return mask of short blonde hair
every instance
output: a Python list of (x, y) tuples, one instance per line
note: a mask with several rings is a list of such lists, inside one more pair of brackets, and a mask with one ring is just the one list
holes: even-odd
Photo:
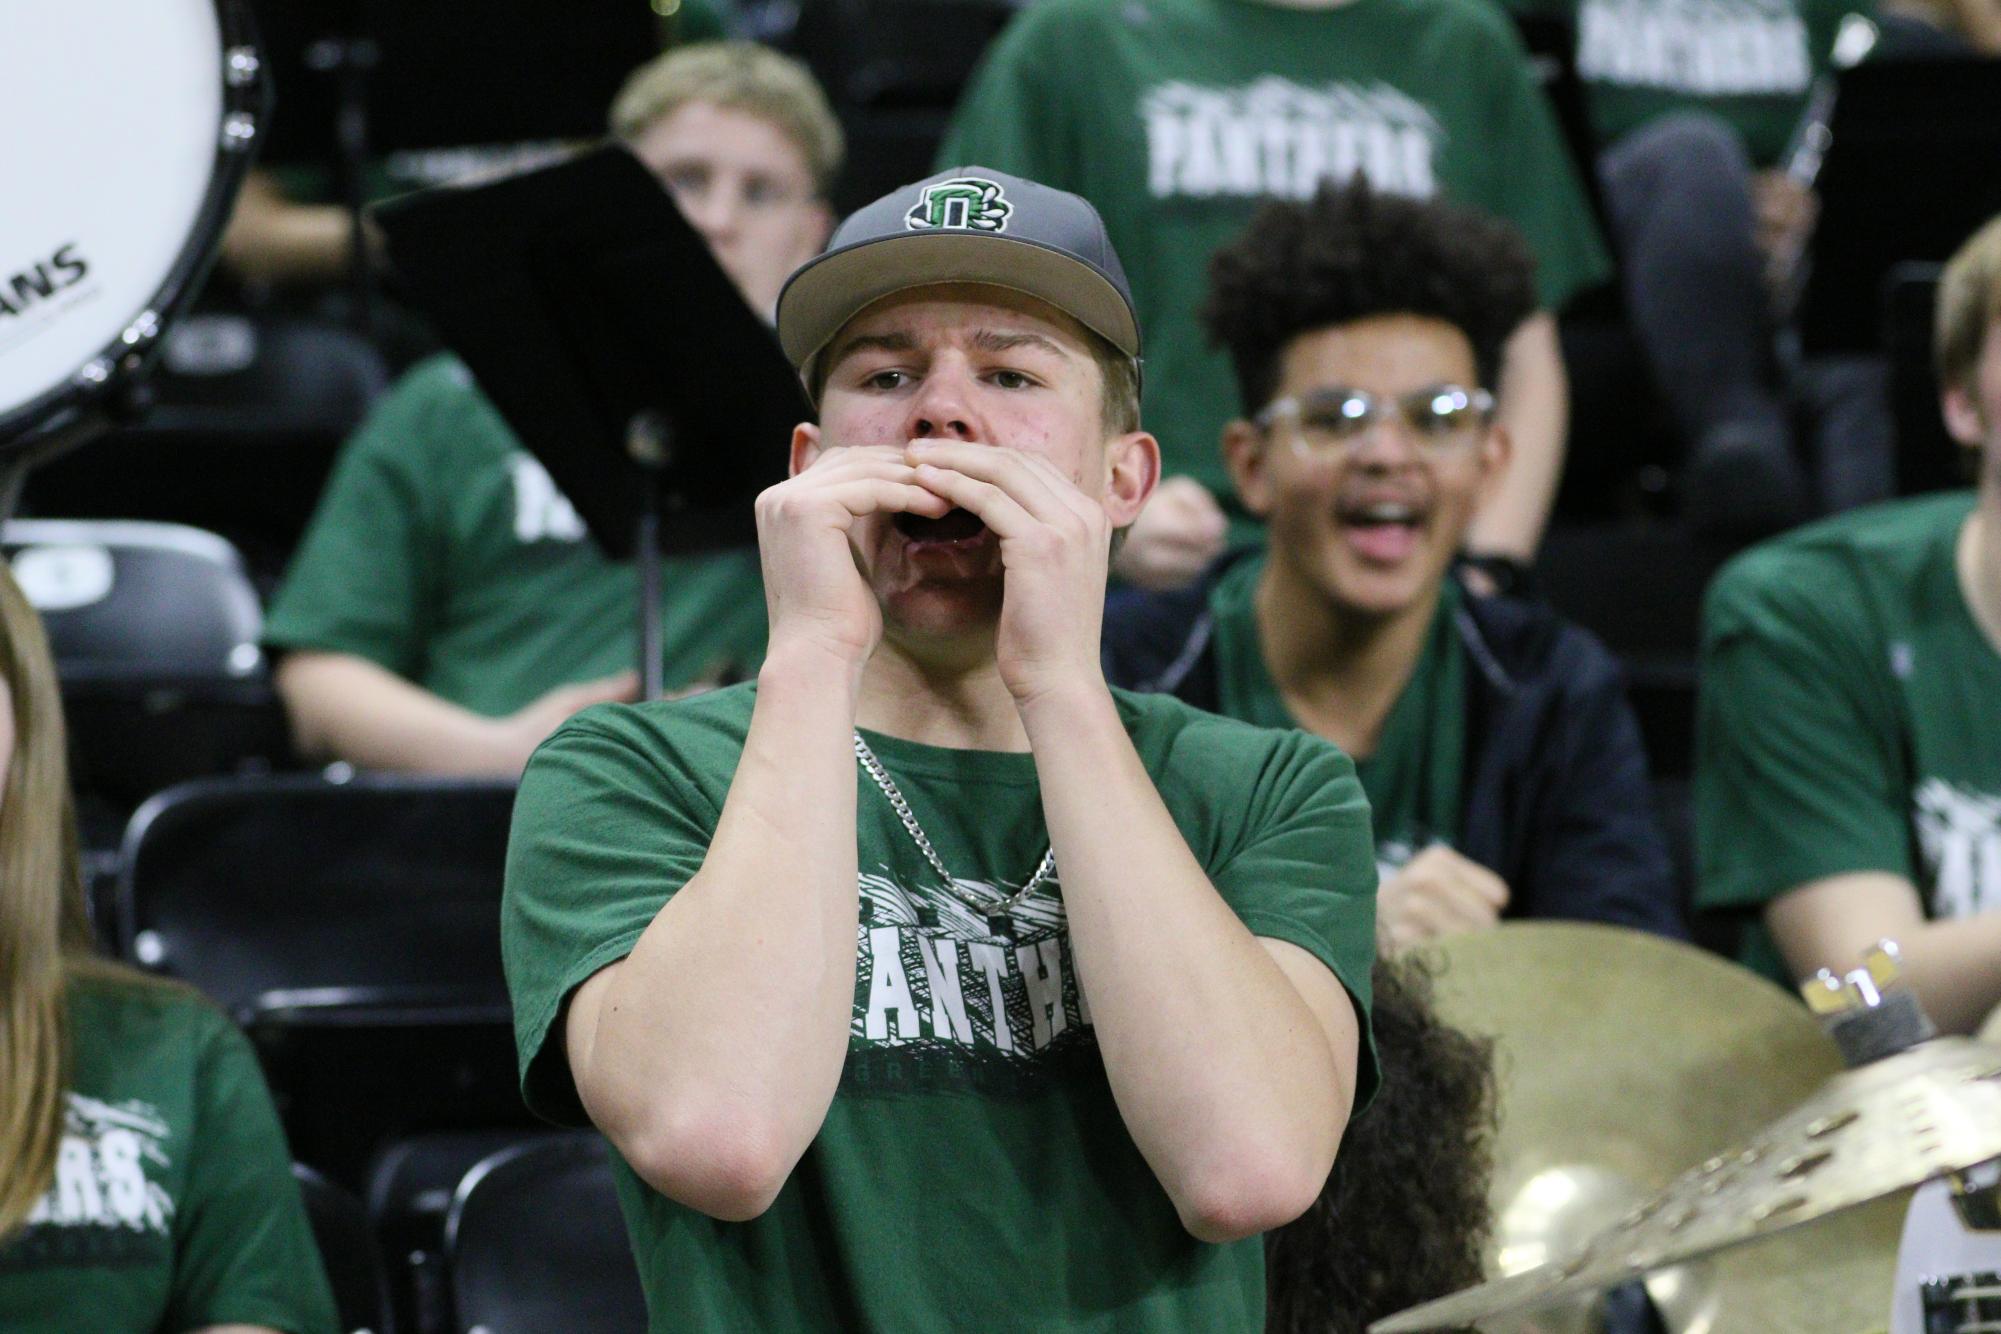
[(610, 131), (620, 139), (633, 140), (653, 124), (689, 103), (702, 102), (765, 119), (793, 140), (802, 152), (819, 192), (825, 196), (844, 161), (844, 134), (820, 86), (803, 63), (756, 43), (741, 40), (684, 45), (652, 60), (629, 76), (613, 101), (610, 113)]
[(1995, 217), (1974, 234), (1950, 260), (1942, 275), (1937, 300), (1934, 355), (1940, 388), (1970, 388), (1990, 330), (2001, 315), (2001, 216)]

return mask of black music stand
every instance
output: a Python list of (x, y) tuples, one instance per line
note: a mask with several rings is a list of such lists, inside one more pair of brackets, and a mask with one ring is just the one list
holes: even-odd
[(1829, 146), (1817, 186), (1823, 204), (1813, 244), (1813, 266), (1800, 312), (1801, 339), (1808, 353), (1881, 351), (1886, 275), (1900, 262), (1945, 260), (1985, 221), (2001, 209), (2001, 60), (1867, 61), (1840, 74)]
[(785, 477), (791, 428), (812, 417), (811, 405), (769, 326), (754, 314), (657, 181), (623, 147), (608, 145), (556, 165), (477, 187), (447, 187), (409, 195), (374, 209), (396, 271), (533, 455), (541, 460), (607, 556), (640, 566), (641, 675), (648, 699), (661, 693), (660, 555), (749, 546), (756, 540), (751, 502), (759, 490)]
[(608, 106), (627, 75), (662, 48), (662, 23), (649, 6), (629, 0), (485, 0), (475, 8), (449, 0), (252, 0), (270, 66), (282, 98), (262, 152), (265, 162), (325, 165), (333, 172), (339, 201), (354, 217), (351, 277), (361, 328), (371, 327), (376, 296), (361, 223), (371, 162), (407, 160), (414, 169), (393, 174), (433, 185), (473, 163), (551, 141), (593, 140), (604, 132)]

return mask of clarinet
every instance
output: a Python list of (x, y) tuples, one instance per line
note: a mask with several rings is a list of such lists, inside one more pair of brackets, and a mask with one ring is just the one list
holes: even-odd
[[(1840, 72), (1858, 65), (1874, 48), (1881, 35), (1875, 24), (1861, 14), (1851, 13), (1844, 17), (1836, 33), (1828, 69), (1813, 81), (1803, 112), (1779, 162), (1786, 177), (1806, 192), (1814, 189), (1833, 139), (1831, 124), (1838, 98)], [(1809, 226), (1772, 263), (1772, 284), (1777, 312), (1783, 322), (1789, 322), (1800, 306), (1811, 271), (1809, 251), (1813, 232)]]

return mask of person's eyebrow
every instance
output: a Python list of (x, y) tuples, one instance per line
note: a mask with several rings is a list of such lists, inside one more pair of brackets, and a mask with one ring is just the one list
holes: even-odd
[(888, 333), (855, 336), (837, 345), (826, 364), (831, 368), (857, 352), (868, 351), (878, 351), (902, 354), (916, 351), (916, 341), (908, 332), (893, 331)]
[(1036, 348), (1067, 359), (1070, 355), (1068, 350), (1054, 340), (1044, 335), (1029, 331), (1005, 332), (982, 330), (974, 335), (974, 345), (981, 350), (990, 353), (1002, 353), (1025, 347)]

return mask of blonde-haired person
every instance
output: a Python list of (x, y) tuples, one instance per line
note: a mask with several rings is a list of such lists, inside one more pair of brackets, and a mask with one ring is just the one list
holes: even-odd
[(15, 1334), (284, 1331), (288, 1334), (328, 1334), (336, 1315), (273, 1106), (247, 1042), (213, 1006), (183, 986), (147, 977), (93, 955), (84, 905), (66, 771), (64, 730), (53, 665), (38, 617), (0, 566), (0, 1328)]
[[(415, 367), (384, 400), (346, 448), (266, 625), (266, 643), (283, 656), (276, 676), (301, 753), (379, 769), (514, 777), (555, 726), (586, 705), (633, 696), (635, 575), (591, 544), (574, 509), (455, 357), (438, 356)], [(753, 310), (769, 320), (785, 276), (821, 249), (832, 224), (824, 189), (840, 164), (841, 133), (824, 96), (798, 62), (747, 42), (683, 46), (637, 70), (613, 104), (611, 127), (665, 186)], [(680, 690), (755, 668), (765, 649), (765, 604), (754, 551), (668, 560), (664, 580), (665, 683)]]
[(1942, 1030), (1969, 1032), (2001, 1001), (2001, 472), (2001, 217), (1979, 230), (1948, 265), (1940, 288), (1935, 350), (1945, 424), (1977, 462), (1976, 487), (1891, 502), (1813, 525), (1748, 552), (1719, 575), (1705, 610), (1697, 785), (1700, 904), (1758, 912), (1747, 937), (1745, 961), (1794, 980), (1825, 966), (1845, 971), (1879, 937), (1901, 943), (1908, 977)]

